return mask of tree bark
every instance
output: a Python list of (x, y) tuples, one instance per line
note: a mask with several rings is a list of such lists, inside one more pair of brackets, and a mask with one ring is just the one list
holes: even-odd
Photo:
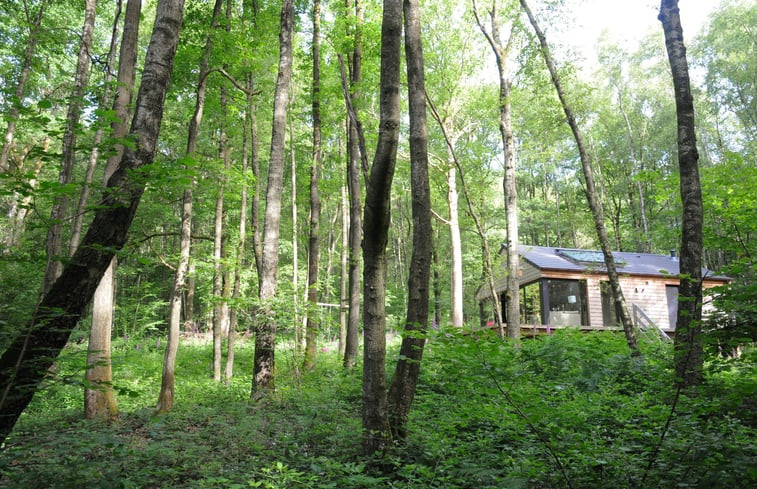
[[(96, 0), (85, 0), (85, 16), (78, 56), (73, 88), (70, 95), (65, 129), (62, 146), (62, 157), (61, 168), (58, 181), (61, 186), (71, 183), (73, 178), (73, 169), (75, 161), (78, 126), (82, 110), (84, 90), (88, 80), (89, 58), (92, 42), (96, 11)], [(42, 294), (46, 294), (63, 269), (61, 258), (63, 250), (63, 223), (67, 213), (69, 202), (69, 197), (65, 192), (56, 196), (53, 202), (50, 220), (51, 224), (47, 234), (46, 242), (47, 262), (42, 285)]]
[(639, 356), (641, 353), (638, 346), (636, 331), (629, 313), (620, 285), (617, 271), (611, 250), (604, 220), (604, 215), (600, 200), (597, 195), (590, 158), (586, 149), (575, 117), (568, 103), (545, 37), (528, 5), (526, 0), (520, 0), (521, 6), (526, 13), (539, 40), (541, 51), (551, 75), (552, 81), (562, 105), (568, 123), (572, 131), (578, 149), (586, 184), (585, 193), (589, 204), (605, 262), (616, 308), (619, 313), (625, 336), (632, 356)]
[(341, 196), (342, 210), (341, 214), (342, 244), (340, 256), (340, 314), (339, 312), (340, 324), (339, 354), (344, 360), (345, 367), (350, 367), (355, 365), (348, 365), (346, 360), (346, 348), (348, 329), (347, 325), (348, 305), (348, 267), (349, 245), (349, 206), (347, 193), (347, 185), (343, 184), (341, 188)]
[[(354, 119), (350, 116), (348, 124), (348, 151), (349, 157), (347, 171), (347, 185), (349, 193), (349, 247), (348, 258), (349, 262), (348, 277), (348, 306), (347, 329), (344, 358), (344, 367), (353, 368), (356, 363), (359, 340), (360, 302), (360, 289), (361, 271), (360, 267), (361, 245), (363, 234), (362, 226), (361, 177), (361, 161), (365, 156), (363, 149), (360, 145), (358, 120), (356, 113)], [(355, 112), (360, 96), (358, 89), (362, 76), (362, 28), (363, 10), (361, 0), (355, 0), (355, 26), (353, 51), (350, 58), (350, 105)]]
[[(110, 344), (115, 296), (115, 277), (118, 259), (114, 256), (94, 294), (91, 331), (89, 340), (87, 364), (97, 366), (86, 371), (86, 383), (98, 385), (96, 389), (85, 388), (85, 414), (87, 418), (102, 416), (111, 416), (118, 412), (112, 386), (112, 373)], [(119, 64), (113, 109), (118, 119), (111, 124), (112, 138), (123, 138), (128, 132), (128, 121), (136, 71), (137, 50), (141, 0), (130, 0), (127, 5), (124, 21), (124, 27), (119, 55)], [(107, 160), (102, 183), (106, 186), (108, 181), (116, 169), (123, 153), (123, 145), (116, 145), (116, 151)]]
[(463, 276), (462, 245), (459, 218), (459, 194), (457, 188), (457, 173), (455, 167), (453, 166), (449, 168), (447, 176), (448, 192), (449, 223), (451, 247), (450, 280), (451, 308), (451, 322), (453, 327), (458, 328), (462, 328), (464, 324), (463, 307)]
[(676, 333), (674, 342), (676, 378), (676, 383), (686, 387), (698, 385), (702, 383), (703, 354), (701, 322), (702, 312), (702, 246), (703, 208), (698, 166), (698, 152), (696, 146), (695, 115), (682, 28), (677, 0), (662, 0), (659, 15), (664, 31), (666, 48), (672, 73), (675, 96), (678, 132), (678, 155), (681, 193), (683, 212), (681, 229), (680, 278)]
[(292, 43), (294, 12), (293, 0), (282, 0), (279, 41), (280, 47), (278, 74), (275, 88), (268, 179), (266, 194), (266, 204), (261, 261), (259, 273), (259, 296), (261, 309), (258, 314), (256, 328), (252, 398), (265, 397), (274, 387), (276, 320), (272, 317), (271, 300), (275, 297), (277, 285), (278, 255), (281, 213), (281, 194), (283, 186), (284, 153), (285, 147), (288, 93), (292, 70)]
[(317, 303), (319, 298), (318, 279), (320, 252), (319, 229), (321, 209), (321, 203), (319, 191), (320, 168), (322, 159), (321, 137), (320, 79), (320, 25), (321, 5), (320, 0), (315, 0), (313, 7), (313, 23), (312, 46), (313, 65), (312, 94), (313, 140), (313, 154), (310, 181), (310, 199), (307, 294), (309, 306), (307, 310), (306, 343), (304, 365), (306, 369), (314, 369), (316, 361), (317, 336), (319, 328)]
[(386, 250), (390, 220), (390, 196), (396, 161), (400, 120), (400, 76), (402, 29), (402, 2), (398, 0), (383, 0), (380, 84), (380, 116), (378, 142), (367, 186), (364, 214), (364, 244), (363, 248), (364, 268), (364, 355), (363, 378), (363, 447), (366, 454), (384, 451), (391, 440), (388, 419), (385, 368), (386, 344), (386, 319), (385, 308), (387, 261)]
[(487, 31), (479, 17), (474, 0), (474, 13), (479, 27), (489, 43), (495, 56), (499, 78), (499, 128), (503, 144), (504, 170), (503, 186), (505, 202), (507, 237), (506, 256), (507, 261), (506, 274), (506, 312), (507, 336), (518, 342), (520, 337), (520, 307), (518, 271), (519, 267), (519, 258), (518, 247), (519, 243), (515, 155), (515, 149), (512, 125), (512, 112), (510, 100), (511, 84), (507, 71), (507, 63), (513, 36), (513, 30), (504, 45), (500, 33), (499, 13), (496, 0), (493, 0), (490, 13), (491, 25), (491, 32)]
[(408, 300), (405, 330), (400, 349), (400, 354), (388, 395), (390, 428), (395, 439), (404, 440), (407, 434), (407, 421), (417, 385), (428, 327), (432, 242), (431, 206), (428, 167), (428, 132), (427, 128), (424, 68), (421, 33), (420, 9), (418, 0), (404, 0), (403, 9), (405, 24), (405, 54), (407, 70), (409, 106), (412, 209), (413, 223), (413, 244), (408, 283)]
[[(180, 253), (169, 301), (168, 333), (164, 358), (161, 385), (155, 412), (164, 413), (171, 410), (174, 402), (175, 364), (179, 341), (181, 317), (181, 306), (189, 265), (191, 249), (191, 232), (193, 209), (193, 192), (190, 184), (183, 192), (180, 231)], [(202, 120), (205, 101), (207, 77), (209, 70), (209, 60), (212, 49), (212, 40), (210, 34), (208, 34), (200, 66), (194, 113), (188, 124), (187, 144), (185, 154), (190, 158), (194, 156)], [(217, 21), (223, 0), (216, 0), (214, 6), (211, 22), (211, 30), (217, 26)]]
[(42, 297), (37, 313), (24, 332), (15, 339), (0, 358), (0, 444), (5, 439), (23, 410), (31, 400), (37, 387), (48, 369), (67, 341), (116, 251), (122, 248), (144, 189), (144, 183), (134, 176), (135, 170), (151, 164), (154, 158), (163, 110), (164, 101), (176, 49), (184, 5), (183, 0), (159, 0), (157, 9), (155, 24), (146, 56), (142, 79), (130, 133), (135, 148), (126, 148), (118, 169), (110, 179), (99, 208), (77, 251), (47, 294)]

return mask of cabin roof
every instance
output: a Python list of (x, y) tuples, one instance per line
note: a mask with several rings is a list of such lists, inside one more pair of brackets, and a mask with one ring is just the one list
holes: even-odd
[[(521, 257), (536, 267), (542, 270), (569, 271), (574, 272), (605, 274), (606, 269), (601, 251), (523, 245), (519, 245), (519, 253)], [(646, 253), (624, 252), (613, 251), (613, 255), (619, 274), (667, 277), (679, 275), (679, 260), (676, 256)], [(703, 276), (709, 279), (728, 281), (728, 277), (716, 276), (711, 270), (703, 269)]]

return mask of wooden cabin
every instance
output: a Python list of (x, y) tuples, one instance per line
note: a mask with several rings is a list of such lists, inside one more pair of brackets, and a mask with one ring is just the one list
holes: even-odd
[[(619, 328), (602, 251), (519, 245), (520, 267), (518, 271), (520, 287), (520, 321), (523, 334), (548, 331), (566, 327), (577, 327), (587, 330)], [(642, 329), (651, 329), (664, 335), (674, 334), (677, 313), (679, 277), (679, 261), (673, 252), (669, 255), (623, 252), (613, 252), (622, 291), (635, 324)], [(476, 299), (481, 309), (482, 326), (492, 322), (490, 286), (484, 284), (477, 290)], [(505, 263), (495, 273), (495, 289), (503, 309), (503, 318), (506, 323), (505, 292), (506, 288)], [(709, 270), (703, 270), (703, 287), (708, 288), (728, 283), (728, 277), (717, 276)], [(705, 299), (704, 309), (711, 307)]]

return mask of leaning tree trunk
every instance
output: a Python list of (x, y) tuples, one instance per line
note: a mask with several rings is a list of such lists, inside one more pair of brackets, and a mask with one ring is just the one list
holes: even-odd
[(134, 148), (126, 148), (118, 169), (111, 178), (93, 220), (78, 249), (48, 293), (43, 296), (35, 316), (24, 331), (10, 345), (0, 358), (0, 444), (7, 437), (19, 416), (30, 401), (52, 363), (66, 343), (115, 253), (122, 248), (145, 187), (135, 170), (151, 164), (154, 158), (166, 93), (178, 40), (184, 5), (183, 0), (159, 0), (154, 28), (146, 55), (142, 79), (130, 133)]
[(590, 158), (586, 149), (575, 117), (568, 103), (545, 37), (528, 5), (526, 0), (520, 0), (521, 5), (528, 17), (540, 42), (541, 51), (551, 75), (551, 77), (578, 148), (586, 185), (585, 192), (591, 210), (604, 258), (616, 308), (619, 313), (625, 336), (632, 356), (637, 356), (641, 354), (638, 345), (635, 328), (629, 313), (620, 285), (617, 271), (611, 250), (604, 220), (604, 215), (601, 203), (598, 197), (593, 176), (593, 172)]
[(315, 0), (313, 8), (313, 25), (312, 44), (313, 66), (312, 94), (313, 138), (313, 154), (310, 181), (310, 203), (307, 290), (308, 305), (307, 310), (306, 342), (304, 366), (308, 369), (314, 369), (316, 360), (316, 347), (318, 328), (318, 273), (320, 253), (319, 230), (321, 207), (319, 188), (320, 167), (322, 158), (321, 139), (320, 79), (320, 23), (321, 7), (320, 0)]
[[(76, 152), (77, 132), (81, 114), (84, 90), (88, 80), (89, 58), (92, 42), (96, 11), (96, 0), (86, 0), (85, 7), (85, 16), (78, 56), (74, 85), (70, 96), (62, 147), (62, 161), (59, 176), (59, 183), (62, 187), (72, 182)], [(50, 219), (51, 225), (48, 231), (46, 241), (47, 262), (42, 287), (42, 293), (46, 294), (63, 269), (61, 258), (63, 247), (63, 222), (66, 216), (69, 202), (69, 196), (62, 192), (54, 198)]]
[(698, 385), (702, 382), (703, 353), (701, 323), (702, 309), (702, 244), (703, 208), (698, 166), (698, 152), (696, 146), (695, 116), (682, 29), (677, 0), (662, 0), (659, 15), (664, 30), (666, 47), (672, 74), (675, 94), (678, 132), (678, 153), (680, 180), (680, 189), (683, 207), (680, 260), (680, 281), (676, 331), (674, 343), (675, 357), (676, 383), (686, 387)]
[[(114, 256), (94, 294), (92, 310), (92, 324), (89, 341), (87, 364), (95, 367), (87, 369), (86, 376), (87, 383), (98, 385), (95, 389), (85, 388), (85, 414), (88, 418), (113, 415), (117, 410), (112, 384), (112, 368), (110, 358), (110, 341), (112, 330), (114, 299), (115, 295), (115, 275), (118, 259)], [(129, 127), (128, 121), (136, 71), (137, 50), (141, 0), (132, 0), (127, 3), (121, 44), (113, 110), (117, 118), (111, 125), (111, 134), (114, 139), (123, 138), (128, 133)], [(123, 145), (117, 145), (113, 154), (107, 160), (103, 180), (104, 186), (116, 170), (123, 153)]]
[(505, 201), (506, 223), (507, 233), (506, 244), (507, 269), (506, 276), (506, 312), (507, 336), (517, 342), (520, 337), (520, 305), (518, 272), (519, 264), (519, 258), (518, 247), (519, 243), (515, 162), (515, 149), (512, 125), (512, 113), (510, 100), (511, 90), (511, 82), (507, 73), (507, 63), (513, 36), (512, 30), (505, 45), (502, 41), (496, 0), (493, 0), (490, 12), (491, 24), (491, 32), (487, 31), (479, 17), (474, 0), (474, 13), (479, 27), (489, 43), (495, 55), (499, 78), (499, 127), (503, 144), (504, 166), (504, 174), (503, 185)]
[[(169, 301), (168, 335), (164, 356), (161, 386), (155, 411), (157, 413), (164, 413), (171, 410), (174, 402), (175, 364), (179, 341), (182, 297), (186, 283), (191, 251), (191, 227), (193, 211), (193, 198), (191, 184), (184, 190), (182, 198), (180, 233), (180, 253)], [(212, 49), (212, 39), (208, 34), (200, 65), (199, 78), (196, 92), (195, 109), (188, 126), (187, 144), (185, 154), (190, 157), (194, 156), (202, 120), (205, 101), (207, 77), (209, 70), (209, 60)], [(211, 20), (211, 30), (216, 27), (223, 0), (216, 0)]]
[(283, 185), (284, 153), (285, 147), (288, 93), (292, 70), (292, 43), (294, 12), (293, 0), (283, 0), (281, 9), (279, 42), (280, 48), (278, 73), (274, 96), (273, 118), (265, 212), (261, 261), (259, 272), (259, 290), (260, 310), (257, 317), (252, 390), (251, 394), (254, 399), (264, 397), (274, 389), (274, 375), (276, 324), (272, 314), (271, 300), (275, 297), (277, 286), (278, 255), (281, 214), (281, 196)]
[(492, 300), (494, 317), (496, 324), (498, 336), (503, 340), (505, 335), (501, 312), (501, 307), (494, 280), (492, 256), (483, 224), (473, 205), (472, 199), (465, 180), (465, 173), (461, 163), (455, 152), (453, 143), (447, 132), (443, 121), (432, 101), (429, 99), (429, 107), (434, 118), (441, 130), (449, 153), (459, 174), (461, 184), (469, 215), (474, 221), (477, 233), (481, 240), (483, 260), (483, 273), (486, 284)]
[(431, 206), (428, 167), (428, 132), (427, 127), (423, 52), (421, 38), (420, 8), (417, 0), (404, 0), (403, 7), (405, 23), (405, 51), (408, 85), (410, 131), (411, 184), (413, 227), (413, 247), (408, 280), (408, 300), (405, 330), (400, 349), (400, 354), (388, 394), (390, 429), (397, 440), (403, 440), (407, 433), (407, 421), (417, 385), (427, 332), (429, 311), (432, 240)]
[(386, 250), (390, 220), (390, 195), (396, 161), (400, 120), (400, 77), (402, 30), (402, 2), (398, 0), (383, 0), (380, 85), (380, 114), (378, 143), (367, 185), (364, 215), (364, 244), (363, 248), (364, 266), (364, 355), (363, 378), (363, 447), (366, 455), (385, 450), (389, 446), (390, 436), (388, 419), (385, 368), (386, 344), (386, 317), (385, 308), (387, 261)]

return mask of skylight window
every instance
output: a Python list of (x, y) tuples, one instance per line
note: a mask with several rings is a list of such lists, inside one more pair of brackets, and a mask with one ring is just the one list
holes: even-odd
[[(562, 250), (558, 250), (558, 254), (563, 256), (575, 262), (585, 264), (593, 264), (604, 265), (604, 256), (602, 252), (598, 251), (576, 250)], [(614, 260), (617, 265), (623, 265), (626, 263), (616, 257)]]

